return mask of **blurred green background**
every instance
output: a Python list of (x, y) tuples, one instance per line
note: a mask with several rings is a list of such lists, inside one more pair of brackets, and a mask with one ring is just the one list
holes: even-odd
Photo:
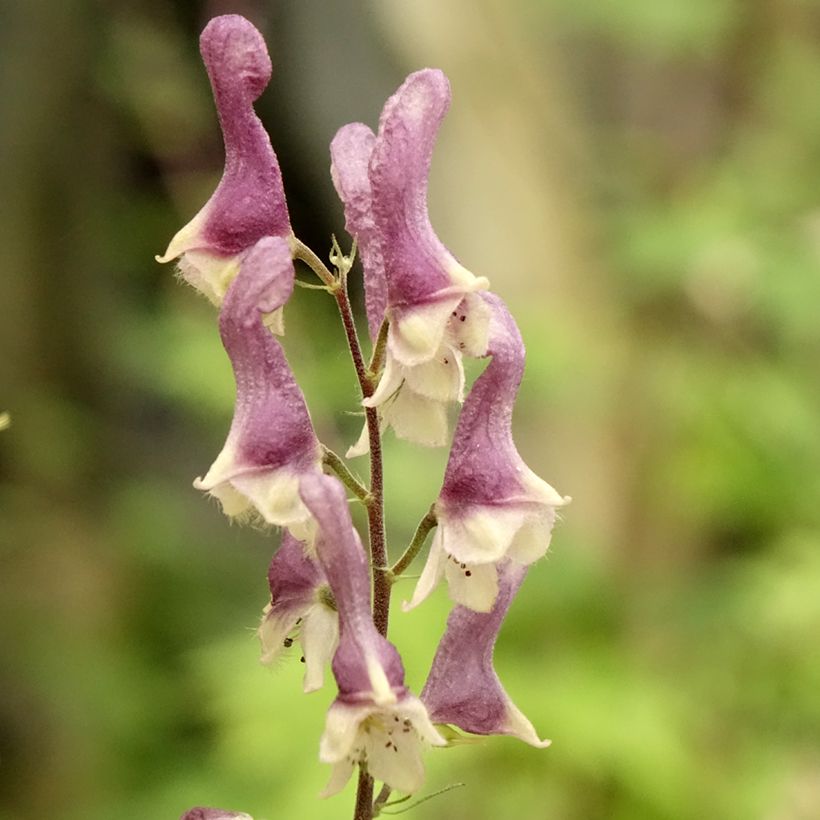
[[(303, 697), (297, 655), (272, 671), (260, 667), (253, 631), (267, 596), (265, 573), (275, 535), (233, 526), (190, 486), (220, 450), (232, 413), (233, 382), (209, 306), (152, 259), (208, 197), (222, 169), (221, 143), (196, 40), (210, 15), (239, 10), (264, 30), (274, 59), (274, 80), (258, 106), (282, 163), (295, 230), (320, 253), (344, 224), (329, 178), (327, 144), (340, 124), (359, 118), (375, 126), (382, 103), (408, 72), (428, 64), (444, 68), (453, 84), (453, 106), (438, 143), (431, 180), (431, 210), (438, 233), (467, 267), (488, 278), (518, 317), (530, 354), (515, 421), (518, 446), (533, 469), (574, 499), (556, 530), (551, 555), (532, 570), (502, 632), (496, 663), (508, 692), (554, 746), (543, 752), (501, 738), (428, 754), (428, 791), (462, 780), (467, 786), (419, 806), (414, 816), (433, 819), (806, 820), (820, 817), (820, 253), (820, 4), (806, 0), (453, 0), (164, 2), (160, 0), (15, 0), (0, 7), (0, 244), (3, 260), (0, 318), (0, 404), (14, 419), (0, 438), (0, 814), (1, 820), (163, 820), (199, 803), (244, 809), (258, 818), (350, 818), (353, 789), (326, 802), (316, 798), (329, 772), (317, 762), (317, 745), (332, 688)], [(324, 441), (341, 451), (358, 433), (352, 373), (330, 298), (300, 289), (289, 307), (286, 346)], [(388, 532), (396, 555), (438, 490), (445, 453), (417, 451), (388, 437)], [(392, 630), (418, 692), (447, 613), (444, 590), (412, 614), (394, 613)], [(410, 594), (409, 580), (396, 588), (395, 603)]]

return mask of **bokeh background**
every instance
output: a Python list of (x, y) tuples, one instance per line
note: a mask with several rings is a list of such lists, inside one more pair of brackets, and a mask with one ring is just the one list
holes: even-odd
[[(0, 436), (0, 816), (3, 820), (163, 820), (197, 803), (234, 807), (264, 818), (344, 818), (352, 815), (352, 789), (326, 802), (316, 798), (328, 772), (315, 758), (331, 689), (303, 697), (297, 654), (272, 671), (261, 667), (253, 631), (267, 596), (265, 573), (276, 535), (231, 525), (190, 486), (219, 451), (231, 419), (234, 387), (210, 306), (152, 259), (208, 197), (220, 173), (223, 153), (196, 36), (212, 13), (242, 11), (265, 32), (274, 61), (274, 80), (258, 106), (278, 152), (297, 234), (323, 254), (344, 222), (329, 179), (327, 145), (338, 126), (355, 119), (375, 125), (382, 103), (409, 71), (429, 64), (446, 70), (455, 100), (441, 135), (431, 177), (432, 219), (447, 246), (512, 305), (529, 348), (528, 368), (516, 412), (516, 439), (530, 466), (574, 500), (556, 529), (550, 556), (532, 570), (501, 635), (496, 662), (510, 695), (554, 745), (542, 752), (502, 738), (428, 754), (429, 792), (458, 781), (467, 785), (416, 808), (416, 818), (563, 820), (810, 820), (820, 817), (820, 172), (820, 5), (809, 0), (263, 0), (206, 3), (151, 0), (13, 0), (0, 8), (0, 249), (0, 405), (14, 420)], [(355, 390), (332, 300), (321, 292), (298, 290), (289, 309), (286, 346), (324, 441), (341, 451), (358, 433)], [(437, 492), (446, 456), (388, 441), (389, 535), (395, 556)], [(416, 692), (421, 687), (448, 609), (444, 590), (409, 616), (395, 611), (392, 630)]]

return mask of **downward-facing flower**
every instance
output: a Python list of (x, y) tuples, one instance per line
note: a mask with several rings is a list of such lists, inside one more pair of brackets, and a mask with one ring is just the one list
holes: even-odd
[(317, 521), (316, 553), (323, 567), (338, 609), (340, 634), (338, 647), (331, 666), (340, 692), (328, 712), (326, 726), (320, 745), (320, 759), (334, 767), (324, 796), (335, 794), (346, 784), (356, 764), (367, 764), (368, 773), (399, 791), (411, 794), (422, 785), (424, 773), (421, 755), (424, 744), (444, 745), (445, 741), (433, 727), (420, 700), (410, 693), (404, 683), (404, 669), (397, 650), (375, 628), (370, 611), (370, 571), (363, 547), (352, 524), (344, 489), (336, 479), (321, 475), (310, 475), (303, 478), (301, 486), (302, 498)]
[(306, 545), (285, 532), (280, 547), (272, 559), (268, 572), (271, 601), (265, 608), (258, 633), (262, 647), (262, 663), (272, 664), (282, 652), (293, 644), (296, 634), (301, 645), (305, 665), (304, 692), (319, 690), (323, 684), (324, 668), (331, 659), (338, 644), (338, 614), (323, 571), (317, 561), (306, 552)]
[(213, 195), (195, 217), (175, 235), (159, 262), (166, 262), (179, 257), (179, 267), (183, 277), (216, 305), (220, 304), (245, 252), (264, 236), (292, 237), (280, 169), (268, 136), (253, 109), (253, 103), (268, 84), (271, 74), (271, 62), (262, 35), (249, 21), (238, 15), (224, 15), (211, 20), (200, 36), (200, 51), (208, 73), (223, 134), (226, 158), (223, 176)]
[[(476, 293), (489, 287), (486, 278), (478, 278), (459, 264), (437, 237), (431, 225), (427, 209), (427, 183), (436, 134), (450, 103), (449, 83), (441, 71), (428, 69), (411, 74), (384, 107), (377, 136), (361, 123), (342, 127), (332, 145), (333, 177), (345, 207), (347, 225), (363, 250), (369, 326), (373, 337), (384, 314), (389, 320), (385, 370), (375, 393), (364, 401), (365, 406), (380, 408), (383, 426), (392, 426), (398, 436), (430, 446), (444, 445), (447, 433), (446, 404), (462, 398), (464, 382), (461, 354), (483, 355), (487, 345), (488, 312)], [(368, 450), (364, 436), (349, 454), (358, 455)]]
[(434, 723), (451, 724), (465, 731), (481, 735), (497, 734), (514, 736), (536, 747), (547, 747), (550, 740), (540, 740), (529, 720), (512, 702), (501, 684), (493, 665), (493, 651), (504, 617), (527, 572), (526, 567), (507, 561), (499, 567), (499, 590), (491, 612), (479, 613), (462, 606), (456, 606), (449, 616), (446, 629), (437, 649), (427, 681), (421, 696)]
[(320, 471), (321, 453), (302, 393), (296, 383), (281, 346), (265, 325), (263, 316), (283, 306), (293, 290), (294, 272), (288, 245), (285, 239), (269, 237), (261, 240), (243, 260), (240, 271), (229, 288), (220, 312), (220, 334), (234, 371), (237, 393), (234, 417), (224, 447), (206, 475), (193, 483), (196, 488), (206, 490), (219, 499), (226, 515), (235, 516), (255, 511), (268, 523), (289, 528), (297, 538), (308, 538), (310, 515), (299, 496), (299, 479), (303, 474)]
[(179, 820), (254, 820), (251, 816), (247, 814), (229, 811), (215, 808), (195, 807), (183, 814)]
[(461, 411), (441, 491), (435, 507), (438, 524), (427, 561), (408, 608), (414, 607), (427, 597), (443, 575), (447, 578), (451, 596), (455, 601), (476, 611), (487, 612), (492, 608), (498, 589), (497, 564), (506, 557), (521, 565), (529, 565), (547, 552), (556, 508), (570, 502), (529, 469), (520, 457), (513, 441), (511, 427), (513, 407), (523, 373), (525, 352), (517, 325), (501, 299), (492, 294), (484, 294), (483, 298), (491, 311), (489, 353), (492, 357), (488, 367), (476, 381)]

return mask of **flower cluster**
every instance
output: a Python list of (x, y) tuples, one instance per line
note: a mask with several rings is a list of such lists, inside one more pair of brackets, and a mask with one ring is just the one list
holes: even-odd
[[(305, 663), (304, 692), (321, 689), (329, 662), (337, 689), (319, 746), (321, 760), (333, 766), (325, 796), (339, 792), (357, 767), (389, 788), (411, 795), (423, 785), (423, 749), (447, 744), (437, 725), (449, 724), (476, 735), (508, 734), (540, 747), (547, 745), (508, 697), (492, 666), (493, 649), (504, 617), (531, 564), (546, 553), (557, 509), (568, 501), (526, 467), (512, 440), (512, 411), (524, 368), (524, 346), (516, 323), (485, 277), (472, 274), (444, 247), (431, 226), (426, 203), (427, 181), (436, 135), (450, 104), (450, 87), (442, 71), (427, 69), (411, 74), (385, 105), (376, 133), (360, 122), (341, 127), (330, 145), (331, 176), (344, 206), (346, 227), (360, 249), (373, 365), (365, 369), (350, 315), (345, 283), (351, 260), (334, 254), (335, 275), (293, 235), (276, 154), (252, 106), (271, 78), (271, 63), (261, 34), (242, 16), (228, 15), (213, 19), (201, 34), (200, 49), (210, 79), (226, 149), (225, 173), (212, 197), (188, 225), (176, 234), (161, 261), (176, 259), (183, 278), (219, 307), (219, 331), (235, 375), (237, 404), (225, 445), (196, 487), (217, 498), (227, 516), (255, 519), (284, 531), (268, 572), (270, 599), (259, 628), (263, 662), (269, 663), (298, 639)], [(448, 404), (463, 402), (441, 489), (426, 522), (437, 527), (423, 571), (406, 610), (419, 605), (443, 577), (455, 603), (420, 698), (407, 689), (400, 654), (385, 636), (391, 584), (424, 543), (419, 537), (391, 571), (385, 563), (379, 436), (389, 427), (400, 437), (429, 447), (446, 444)], [(319, 443), (306, 404), (277, 337), (284, 333), (283, 311), (294, 289), (294, 258), (307, 262), (338, 302), (357, 369), (368, 424), (347, 456), (370, 454), (374, 483), (362, 488), (342, 460)], [(351, 519), (346, 487), (363, 503), (368, 515), (370, 548), (367, 552)], [(464, 356), (490, 359), (465, 400)], [(218, 820), (248, 816), (198, 807), (184, 814), (185, 820)]]

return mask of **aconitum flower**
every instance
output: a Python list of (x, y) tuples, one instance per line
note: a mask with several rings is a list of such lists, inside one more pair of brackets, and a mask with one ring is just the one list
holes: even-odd
[(258, 633), (262, 647), (261, 662), (269, 666), (292, 644), (296, 634), (301, 645), (305, 665), (304, 692), (312, 692), (322, 687), (325, 665), (330, 662), (338, 644), (338, 617), (334, 601), (321, 566), (307, 551), (307, 545), (297, 540), (286, 531), (280, 547), (272, 559), (268, 572), (271, 601), (265, 608)]
[(271, 74), (271, 62), (262, 35), (249, 21), (239, 15), (224, 15), (211, 20), (200, 36), (200, 51), (209, 76), (223, 134), (226, 158), (223, 176), (213, 195), (195, 217), (174, 236), (165, 254), (157, 260), (164, 263), (177, 258), (182, 277), (214, 303), (219, 306), (246, 252), (263, 236), (277, 236), (293, 239), (279, 165), (267, 134), (253, 109), (253, 104), (268, 84)]
[(263, 316), (281, 308), (293, 290), (294, 272), (287, 240), (270, 236), (259, 241), (243, 260), (240, 271), (227, 291), (220, 313), (220, 334), (233, 368), (237, 391), (234, 417), (225, 445), (206, 475), (193, 483), (195, 487), (208, 491), (220, 500), (224, 512), (230, 516), (258, 513), (267, 523), (290, 528), (295, 537), (306, 540), (310, 534), (310, 515), (299, 496), (299, 480), (305, 473), (320, 471), (321, 450), (313, 429), (303, 395), (295, 381), (281, 346), (265, 325)]
[(406, 794), (414, 792), (423, 784), (424, 772), (421, 756), (424, 744), (445, 745), (445, 741), (431, 724), (424, 706), (405, 686), (403, 665), (396, 649), (375, 629), (370, 610), (370, 571), (363, 547), (352, 524), (344, 489), (337, 480), (328, 476), (310, 475), (301, 479), (302, 498), (317, 521), (316, 552), (323, 567), (335, 599), (339, 615), (340, 639), (331, 667), (340, 692), (327, 713), (326, 727), (320, 745), (320, 760), (333, 765), (333, 771), (323, 796), (335, 794), (346, 784), (356, 765), (365, 764), (371, 776)]
[[(447, 439), (446, 404), (463, 399), (464, 380), (461, 355), (483, 355), (487, 345), (488, 312), (476, 293), (489, 287), (487, 278), (477, 277), (458, 263), (438, 238), (431, 226), (427, 209), (427, 184), (436, 134), (450, 103), (450, 86), (442, 71), (427, 69), (411, 74), (383, 108), (377, 136), (359, 122), (343, 127), (332, 141), (332, 176), (345, 206), (346, 223), (362, 249), (371, 336), (380, 327), (382, 311), (390, 322), (384, 371), (376, 392), (362, 404), (380, 409), (383, 426), (392, 426), (399, 437), (430, 446), (441, 446)], [(357, 455), (367, 452), (367, 441), (364, 435), (348, 454)]]
[(512, 735), (534, 746), (543, 748), (550, 745), (550, 740), (540, 740), (532, 724), (512, 702), (500, 682), (493, 665), (493, 651), (504, 617), (527, 572), (527, 567), (508, 561), (499, 566), (499, 592), (489, 613), (479, 613), (462, 606), (456, 606), (449, 616), (446, 629), (437, 649), (427, 681), (421, 696), (434, 723), (451, 724), (467, 732), (482, 735)]
[(488, 612), (492, 607), (498, 591), (497, 563), (506, 558), (521, 565), (528, 565), (544, 555), (548, 548), (557, 508), (569, 502), (525, 465), (514, 445), (511, 428), (513, 407), (524, 370), (525, 351), (518, 327), (501, 299), (492, 294), (483, 294), (483, 299), (491, 311), (488, 354), (493, 357), (485, 371), (476, 381), (461, 412), (447, 466), (443, 486), (435, 506), (438, 525), (427, 561), (408, 608), (412, 608), (425, 599), (443, 576), (447, 579), (451, 596), (456, 602), (476, 611)]
[(213, 808), (197, 807), (191, 809), (181, 816), (179, 820), (254, 820), (251, 816), (244, 813), (240, 813)]

